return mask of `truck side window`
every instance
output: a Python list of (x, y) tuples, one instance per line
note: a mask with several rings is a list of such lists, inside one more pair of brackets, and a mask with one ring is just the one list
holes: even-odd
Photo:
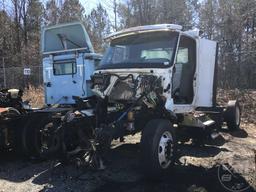
[(53, 71), (54, 75), (71, 75), (76, 74), (77, 70), (76, 61), (74, 60), (63, 60), (59, 61), (54, 61), (53, 66)]
[(150, 49), (146, 50), (146, 49), (141, 51), (141, 52), (140, 58), (147, 59), (145, 60), (153, 59), (157, 59), (162, 60), (160, 59), (165, 59), (170, 61), (172, 56), (172, 50), (167, 48), (158, 48), (154, 49)]
[(195, 71), (196, 63), (196, 43), (194, 39), (185, 36), (181, 36), (177, 54), (175, 63), (175, 67), (176, 69), (174, 74), (173, 75), (173, 87), (172, 91), (173, 91), (174, 102), (178, 104), (191, 104), (194, 98), (193, 81)]
[(176, 59), (176, 64), (187, 64), (189, 62), (188, 53), (188, 48), (184, 48), (180, 47), (178, 50), (178, 53)]

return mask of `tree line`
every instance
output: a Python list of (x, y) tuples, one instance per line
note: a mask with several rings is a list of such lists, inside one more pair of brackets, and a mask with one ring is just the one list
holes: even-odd
[(83, 4), (78, 0), (48, 0), (44, 2), (37, 0), (3, 0), (0, 4), (0, 58), (4, 56), (6, 66), (37, 66), (41, 65), (40, 43), (40, 31), (42, 26), (46, 26), (75, 21), (79, 21), (83, 22), (97, 52), (104, 52), (106, 45), (103, 38), (111, 32), (134, 26), (163, 23), (173, 23), (182, 25), (185, 30), (196, 28), (202, 30), (202, 36), (219, 42), (218, 66), (219, 86), (226, 88), (256, 88), (256, 0), (147, 0), (101, 0), (95, 8), (91, 10), (87, 10), (87, 3)]

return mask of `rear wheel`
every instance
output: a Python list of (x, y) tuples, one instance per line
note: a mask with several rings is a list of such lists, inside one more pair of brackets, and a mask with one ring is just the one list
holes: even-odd
[(175, 145), (176, 142), (174, 129), (172, 125), (168, 120), (160, 119), (152, 120), (145, 126), (142, 135), (141, 140), (142, 160), (142, 164), (144, 172), (146, 172), (148, 176), (155, 178), (164, 173), (166, 173), (173, 164), (174, 163)]
[(24, 130), (22, 136), (22, 146), (24, 155), (31, 157), (34, 157), (39, 158), (41, 155), (42, 144), (41, 139), (41, 132), (42, 128), (46, 126), (51, 122), (51, 118), (47, 115), (49, 114), (36, 114), (30, 117), (30, 118), (24, 127)]
[(229, 101), (224, 116), (225, 114), (225, 120), (227, 124), (228, 129), (231, 131), (239, 129), (241, 118), (241, 112), (239, 104), (240, 103), (236, 100), (231, 100), (233, 101)]

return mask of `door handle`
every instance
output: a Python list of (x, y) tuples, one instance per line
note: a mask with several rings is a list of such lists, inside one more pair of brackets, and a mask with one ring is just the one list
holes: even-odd
[(52, 85), (52, 83), (50, 82), (46, 82), (45, 85), (47, 87), (51, 87)]

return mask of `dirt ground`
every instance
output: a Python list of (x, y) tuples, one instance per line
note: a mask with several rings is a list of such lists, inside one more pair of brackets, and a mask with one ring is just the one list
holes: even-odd
[[(230, 191), (227, 189), (233, 189), (233, 191), (242, 191), (240, 190), (234, 190), (234, 186), (221, 183), (220, 165), (227, 165), (233, 172), (234, 176), (239, 182), (240, 187), (246, 187), (246, 192), (256, 191), (256, 104), (256, 90), (229, 90), (218, 90), (218, 99), (219, 103), (225, 103), (230, 99), (240, 98), (243, 117), (243, 123), (241, 126), (241, 130), (229, 133), (223, 129), (220, 136), (216, 140), (199, 147), (189, 143), (178, 145), (177, 157), (176, 162), (172, 170), (165, 176), (156, 181), (147, 180), (142, 173), (140, 167), (141, 163), (139, 159), (140, 153), (139, 143), (140, 139), (140, 134), (131, 137), (127, 137), (124, 143), (114, 142), (107, 161), (107, 168), (102, 171), (89, 170), (85, 168), (78, 168), (71, 164), (63, 165), (55, 161), (43, 161), (23, 159), (10, 152), (0, 152), (0, 192), (9, 191), (14, 192), (47, 191), (84, 191), (88, 192), (121, 191), (127, 192), (152, 191), (181, 192), (185, 191), (190, 192), (205, 192)], [(33, 98), (32, 105), (38, 107), (43, 100), (43, 94), (37, 94), (44, 92), (34, 88), (25, 94), (25, 98)]]
[(55, 161), (46, 161), (26, 160), (19, 158), (12, 152), (2, 152), (0, 160), (0, 191), (24, 192), (35, 191), (82, 191), (91, 192), (114, 191), (125, 191), (129, 192), (146, 191), (164, 191), (173, 192), (171, 191), (205, 192), (228, 191), (219, 181), (218, 172), (220, 164), (227, 164), (235, 170), (236, 176), (248, 186), (246, 191), (256, 191), (256, 151), (256, 124), (242, 124), (242, 129), (231, 134), (223, 130), (220, 137), (214, 141), (200, 147), (189, 144), (181, 144), (178, 146), (177, 159), (174, 167), (167, 175), (157, 181), (146, 180), (140, 170), (140, 164), (139, 157), (140, 153), (139, 144), (140, 136), (139, 134), (133, 137), (127, 137), (125, 143), (114, 142), (108, 160), (106, 169), (102, 171), (89, 170), (84, 168), (78, 168), (71, 164), (67, 165), (63, 165)]

